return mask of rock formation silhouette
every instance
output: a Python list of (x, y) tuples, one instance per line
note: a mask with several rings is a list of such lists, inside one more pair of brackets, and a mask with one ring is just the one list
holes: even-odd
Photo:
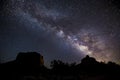
[(41, 71), (42, 73), (42, 68), (44, 70), (45, 69), (44, 65), (44, 61), (43, 56), (36, 52), (25, 52), (27, 53), (22, 52), (18, 54), (16, 60), (1, 64), (1, 72), (3, 76), (1, 77), (5, 79), (4, 80), (8, 79), (12, 80), (11, 79), (15, 80), (23, 76), (34, 75), (36, 75), (40, 73)]
[(21, 65), (32, 66), (40, 66), (44, 65), (44, 63), (43, 56), (36, 52), (28, 52), (26, 53), (19, 53), (16, 59), (16, 62)]
[(82, 62), (78, 64), (74, 63), (69, 64), (64, 62), (60, 60), (53, 60), (51, 63), (51, 69), (46, 68), (44, 65), (44, 60), (43, 56), (36, 52), (32, 52), (22, 53), (24, 52), (17, 54), (16, 60), (1, 64), (0, 65), (0, 71), (1, 75), (0, 76), (0, 80), (113, 80), (115, 79), (120, 80), (120, 66), (113, 62), (108, 62), (107, 64), (102, 62), (97, 62), (95, 59), (95, 58), (87, 56), (80, 61)]

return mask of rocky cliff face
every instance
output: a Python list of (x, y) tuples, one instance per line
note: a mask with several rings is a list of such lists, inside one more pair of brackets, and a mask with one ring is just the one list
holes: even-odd
[(18, 64), (32, 66), (37, 66), (44, 65), (44, 63), (43, 56), (36, 52), (28, 52), (26, 53), (19, 53), (16, 59), (16, 61)]

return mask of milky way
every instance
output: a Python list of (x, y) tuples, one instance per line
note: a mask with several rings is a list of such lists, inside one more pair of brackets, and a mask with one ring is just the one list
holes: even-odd
[(59, 59), (68, 62), (77, 62), (79, 63), (80, 61), (85, 55), (89, 55), (93, 57), (98, 61), (104, 61), (102, 62), (112, 61), (118, 63), (119, 63), (120, 59), (120, 48), (119, 50), (120, 45), (119, 40), (120, 42), (120, 31), (119, 33), (120, 27), (120, 22), (119, 24), (120, 18), (120, 9), (118, 5), (114, 3), (114, 0), (61, 0), (0, 0), (1, 2), (0, 15), (0, 52), (1, 54), (0, 61), (3, 62), (9, 61), (15, 59), (16, 56), (18, 52), (36, 51), (39, 52), (44, 56), (46, 64), (50, 63), (51, 60), (55, 59)]

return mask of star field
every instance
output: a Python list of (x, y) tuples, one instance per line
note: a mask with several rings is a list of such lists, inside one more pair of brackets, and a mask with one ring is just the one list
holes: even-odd
[(0, 54), (1, 52), (0, 61), (4, 62), (15, 59), (16, 56), (18, 52), (36, 51), (41, 53), (45, 58), (46, 62), (45, 60), (46, 65), (50, 63), (50, 61), (54, 59), (58, 59), (69, 62), (80, 62), (80, 61), (85, 55), (89, 55), (93, 57), (98, 61), (104, 61), (102, 62), (112, 61), (117, 63), (120, 64), (120, 42), (119, 44), (120, 38), (120, 12), (119, 1), (117, 2), (114, 0), (60, 0), (8, 0), (0, 0), (1, 4), (0, 13)]

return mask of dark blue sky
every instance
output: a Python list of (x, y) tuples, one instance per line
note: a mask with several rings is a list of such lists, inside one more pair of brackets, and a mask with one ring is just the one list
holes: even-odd
[(19, 52), (23, 52), (34, 51), (41, 53), (44, 57), (45, 61), (46, 66), (47, 65), (54, 59), (59, 59), (68, 62), (80, 62), (81, 58), (82, 58), (86, 55), (89, 55), (96, 58), (99, 61), (113, 61), (119, 64), (120, 60), (120, 42), (119, 44), (120, 38), (120, 11), (119, 4), (118, 0), (0, 0), (1, 5), (0, 12), (0, 61), (2, 62), (6, 62), (12, 60), (14, 60)]

